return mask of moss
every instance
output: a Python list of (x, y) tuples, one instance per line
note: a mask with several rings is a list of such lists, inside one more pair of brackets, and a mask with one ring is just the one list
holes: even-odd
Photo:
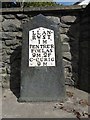
[(61, 5), (55, 2), (25, 2), (24, 5), (24, 7), (40, 7), (45, 6), (43, 7), (54, 6), (61, 6)]

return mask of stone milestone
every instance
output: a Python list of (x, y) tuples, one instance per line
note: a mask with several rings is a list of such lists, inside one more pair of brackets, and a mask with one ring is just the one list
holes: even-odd
[(21, 70), (21, 77), (20, 96), (19, 101), (24, 101), (28, 102), (33, 101), (39, 102), (40, 101), (44, 102), (44, 101), (48, 102), (49, 101), (60, 101), (64, 100), (65, 96), (65, 82), (63, 66), (62, 61), (62, 54), (60, 36), (59, 29), (56, 23), (48, 19), (44, 16), (40, 14), (40, 15), (35, 16), (33, 19), (28, 22), (24, 24), (23, 29), (23, 38), (22, 51)]

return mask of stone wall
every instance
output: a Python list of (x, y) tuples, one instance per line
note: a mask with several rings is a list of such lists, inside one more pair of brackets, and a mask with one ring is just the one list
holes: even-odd
[(26, 22), (33, 18), (33, 16), (40, 14), (42, 14), (46, 16), (47, 18), (52, 20), (57, 23), (58, 26), (60, 26), (60, 34), (62, 43), (63, 59), (64, 68), (65, 74), (66, 84), (72, 85), (76, 85), (78, 80), (78, 72), (79, 54), (79, 44), (80, 32), (81, 14), (83, 13), (84, 9), (80, 7), (76, 6), (75, 6), (71, 8), (69, 7), (53, 8), (55, 9), (49, 8), (41, 8), (24, 9), (24, 10), (17, 8), (13, 9), (11, 8), (4, 10), (3, 8), (2, 13), (2, 17), (0, 14), (0, 20), (2, 24), (2, 29), (0, 29), (0, 36), (2, 40), (2, 74), (1, 72), (2, 78), (2, 85), (5, 89), (5, 87), (9, 87), (14, 90), (15, 89), (19, 90), (18, 89), (20, 85), (20, 79), (21, 61), (21, 56), (22, 38), (22, 32), (23, 30), (22, 25)]

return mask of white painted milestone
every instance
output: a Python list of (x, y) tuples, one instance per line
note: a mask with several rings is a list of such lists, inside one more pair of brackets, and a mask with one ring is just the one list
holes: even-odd
[(54, 36), (54, 32), (53, 30), (41, 27), (34, 29), (29, 31), (29, 67), (42, 66), (55, 66), (55, 51)]

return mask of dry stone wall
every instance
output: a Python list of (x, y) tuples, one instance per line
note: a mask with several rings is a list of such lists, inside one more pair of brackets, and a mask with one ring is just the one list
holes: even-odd
[(0, 14), (0, 21), (2, 25), (2, 30), (0, 27), (0, 36), (2, 40), (2, 73), (0, 73), (2, 76), (2, 84), (5, 89), (5, 87), (9, 87), (12, 89), (16, 88), (15, 89), (19, 88), (20, 84), (20, 80), (21, 62), (21, 57), (22, 39), (22, 30), (23, 32), (22, 24), (23, 24), (33, 18), (33, 16), (40, 14), (44, 14), (47, 18), (52, 20), (57, 23), (57, 24), (60, 28), (60, 33), (62, 44), (62, 50), (63, 58), (64, 70), (65, 74), (66, 84), (73, 85), (77, 84), (78, 78), (78, 70), (79, 52), (79, 48), (80, 22), (80, 15), (82, 14), (82, 10), (81, 9), (79, 10), (76, 9), (72, 11), (73, 10), (69, 10), (67, 13), (67, 10), (57, 10), (53, 12), (47, 11), (39, 11), (38, 13), (37, 9), (33, 12), (24, 12), (22, 13), (18, 11), (19, 12), (2, 12), (3, 15), (1, 16)]

